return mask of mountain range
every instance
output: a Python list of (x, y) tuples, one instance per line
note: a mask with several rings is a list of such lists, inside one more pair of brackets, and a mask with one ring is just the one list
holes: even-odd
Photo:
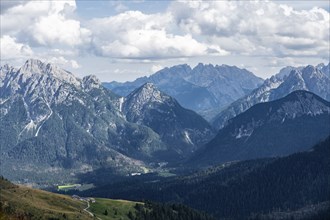
[(297, 90), (282, 98), (274, 101), (257, 104), (235, 117), (229, 120), (226, 126), (219, 131), (216, 137), (195, 153), (190, 163), (194, 165), (213, 165), (230, 161), (251, 159), (269, 157), (284, 156), (298, 152), (308, 150), (310, 146), (324, 139), (330, 135), (330, 117), (330, 102), (329, 102), (310, 92), (302, 90)]
[[(223, 111), (232, 113), (223, 120), (225, 125), (217, 134), (207, 121), (193, 111), (182, 107), (176, 99), (158, 89), (157, 85), (147, 82), (136, 88), (125, 97), (119, 96), (104, 87), (93, 74), (80, 79), (71, 73), (52, 64), (31, 59), (18, 69), (6, 65), (0, 68), (0, 104), (1, 170), (2, 174), (14, 180), (20, 179), (29, 182), (56, 180), (55, 176), (71, 179), (79, 174), (92, 173), (96, 170), (108, 169), (117, 174), (122, 174), (151, 172), (156, 164), (169, 162), (177, 165), (185, 161), (194, 166), (208, 166), (229, 161), (265, 157), (282, 156), (304, 150), (329, 134), (329, 125), (324, 121), (329, 121), (329, 103), (321, 98), (329, 99), (329, 79), (323, 70), (329, 67), (324, 65), (290, 68), (269, 79), (247, 96), (233, 103), (230, 108), (237, 106), (236, 111)], [(244, 95), (249, 89), (258, 85), (253, 74), (235, 67), (198, 64), (193, 70), (187, 64), (164, 69), (146, 79), (164, 83), (159, 86), (169, 85), (169, 81), (180, 78), (190, 83), (197, 82), (214, 95), (221, 95), (212, 82), (218, 82), (221, 89), (225, 81), (231, 85), (230, 80), (238, 79), (227, 92), (231, 97)], [(246, 81), (250, 87), (238, 82)], [(306, 91), (293, 92), (302, 88)]]
[(175, 98), (184, 107), (193, 110), (201, 114), (206, 118), (211, 118), (213, 114), (213, 109), (218, 109), (227, 105), (250, 92), (262, 84), (263, 80), (252, 73), (245, 69), (241, 69), (235, 66), (204, 64), (200, 63), (193, 68), (192, 68), (186, 64), (174, 66), (170, 68), (165, 68), (155, 73), (148, 77), (137, 78), (135, 81), (122, 83), (117, 82), (103, 83), (103, 85), (111, 90), (115, 93), (122, 96), (126, 96), (135, 89), (148, 82), (155, 84), (160, 90)]
[(227, 121), (237, 115), (245, 111), (254, 105), (258, 103), (272, 101), (283, 97), (296, 90), (304, 90), (312, 92), (326, 100), (330, 101), (330, 88), (329, 65), (319, 64), (321, 65), (315, 66), (309, 65), (305, 67), (285, 67), (277, 74), (268, 79), (266, 79), (262, 85), (247, 95), (237, 100), (228, 106), (212, 119), (211, 122), (214, 128), (219, 129), (225, 126)]
[[(93, 74), (81, 79), (55, 65), (30, 58), (20, 69), (7, 65), (0, 67), (0, 174), (13, 181), (45, 188), (60, 184), (77, 183), (81, 184), (92, 183), (94, 188), (82, 194), (90, 196), (104, 196), (137, 200), (151, 199), (162, 202), (179, 202), (212, 214), (217, 218), (234, 219), (258, 219), (321, 218), (329, 214), (329, 166), (330, 116), (329, 65), (297, 67), (285, 67), (278, 74), (264, 81), (246, 70), (224, 65), (219, 66), (200, 64), (193, 68), (183, 65), (166, 68), (148, 77), (139, 78), (135, 82), (102, 84)], [(10, 217), (14, 209), (23, 216), (31, 211), (37, 216), (42, 215), (34, 206), (23, 205), (31, 199), (43, 194), (41, 200), (63, 198), (66, 203), (74, 208), (74, 212), (65, 212), (71, 216), (82, 216), (81, 205), (68, 198), (15, 186), (0, 177), (0, 189), (6, 189), (6, 202), (0, 201), (0, 218), (4, 209)], [(176, 219), (212, 219), (202, 213), (198, 213), (183, 206), (147, 203), (143, 206), (134, 206), (136, 219), (162, 219), (159, 214)], [(90, 208), (102, 218), (105, 213), (104, 207), (113, 201), (99, 200), (103, 210)], [(222, 110), (213, 121), (213, 127), (204, 118)], [(56, 211), (55, 216), (66, 219), (62, 213)], [(134, 219), (125, 209), (125, 218)], [(204, 113), (204, 117), (192, 110)], [(46, 206), (46, 214), (52, 206)], [(103, 86), (112, 87), (115, 92)], [(15, 196), (15, 200), (10, 200), (10, 196)], [(56, 203), (54, 207), (62, 207)]]
[[(88, 172), (100, 167), (111, 167), (118, 171), (126, 173), (135, 172), (143, 172), (150, 162), (171, 161), (180, 159), (197, 148), (199, 144), (211, 137), (212, 131), (208, 123), (194, 112), (183, 108), (173, 99), (157, 91), (153, 86), (148, 94), (149, 84), (134, 92), (126, 101), (109, 90), (104, 88), (96, 77), (92, 75), (79, 79), (72, 74), (54, 65), (31, 59), (18, 69), (6, 65), (0, 69), (1, 82), (0, 87), (0, 108), (1, 163), (2, 171), (6, 177), (27, 179), (36, 178), (53, 179), (53, 175), (73, 176), (77, 173)], [(171, 121), (171, 126), (176, 126), (182, 130), (174, 138), (168, 135), (168, 128), (155, 129), (156, 122), (169, 120), (168, 113), (177, 119)], [(149, 121), (144, 120), (145, 111), (135, 112), (133, 106), (149, 106), (156, 104), (162, 108), (155, 112), (150, 107), (149, 116), (155, 114), (155, 123), (151, 117)], [(173, 144), (179, 138), (186, 150), (177, 150)], [(152, 98), (153, 94), (161, 94), (155, 102)], [(189, 116), (189, 121), (184, 117), (178, 117), (182, 115)], [(141, 99), (144, 95), (152, 97), (145, 99)], [(142, 119), (135, 122), (133, 117)]]

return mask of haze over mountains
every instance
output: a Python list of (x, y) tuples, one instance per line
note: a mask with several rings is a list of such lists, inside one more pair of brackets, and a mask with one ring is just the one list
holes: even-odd
[(245, 69), (241, 69), (234, 66), (220, 65), (207, 65), (199, 63), (196, 67), (192, 68), (185, 64), (163, 69), (148, 77), (139, 78), (132, 82), (118, 83), (119, 82), (103, 83), (103, 85), (119, 95), (125, 96), (132, 91), (146, 82), (150, 82), (156, 85), (159, 89), (176, 98), (181, 105), (189, 109), (196, 111), (209, 121), (211, 121), (213, 127), (217, 129), (223, 127), (226, 121), (251, 107), (255, 104), (260, 102), (271, 101), (283, 97), (293, 91), (298, 90), (305, 90), (313, 92), (326, 100), (330, 100), (329, 89), (329, 83), (330, 79), (329, 70), (329, 65), (320, 64), (316, 66), (296, 67), (289, 66), (281, 69), (279, 73), (264, 81)]
[(202, 114), (208, 118), (213, 114), (213, 110), (217, 110), (221, 106), (225, 106), (237, 99), (247, 94), (262, 84), (263, 80), (252, 73), (245, 69), (241, 69), (235, 66), (204, 64), (200, 63), (196, 67), (192, 68), (186, 64), (165, 68), (148, 77), (139, 78), (132, 82), (120, 83), (117, 82), (105, 83), (103, 85), (119, 95), (125, 96), (138, 87), (147, 82), (150, 82), (154, 84), (161, 90), (177, 99), (182, 106)]
[[(305, 67), (297, 67), (299, 68), (289, 67), (283, 68), (278, 74), (268, 79), (266, 79), (262, 85), (249, 94), (237, 100), (227, 107), (212, 119), (212, 124), (216, 129), (222, 128), (229, 119), (245, 111), (257, 103), (270, 101), (278, 99), (296, 90), (305, 90), (310, 91), (329, 101), (330, 101), (330, 90), (329, 63), (327, 66), (321, 65), (315, 67), (310, 65)], [(321, 68), (317, 67), (324, 66)]]

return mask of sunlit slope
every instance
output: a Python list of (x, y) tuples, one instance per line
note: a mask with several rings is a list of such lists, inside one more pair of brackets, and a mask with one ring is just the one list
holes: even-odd
[(135, 216), (135, 211), (134, 207), (136, 202), (125, 201), (123, 200), (97, 199), (95, 203), (89, 202), (91, 206), (87, 209), (90, 213), (85, 210), (88, 206), (87, 201), (80, 201), (69, 196), (52, 193), (23, 186), (18, 186), (11, 183), (1, 177), (0, 180), (0, 220), (15, 219), (63, 219), (79, 219), (81, 220), (94, 219), (98, 217), (103, 220), (122, 219), (122, 220), (129, 219), (128, 216), (129, 212)]

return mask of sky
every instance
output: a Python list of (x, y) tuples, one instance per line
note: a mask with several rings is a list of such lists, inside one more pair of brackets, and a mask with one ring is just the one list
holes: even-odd
[(72, 72), (79, 77), (94, 74), (102, 81), (131, 81), (139, 77), (147, 76), (165, 67), (186, 63), (193, 67), (199, 63), (219, 65), (224, 64), (245, 68), (264, 79), (276, 73), (285, 66), (300, 66), (310, 64), (328, 63), (330, 55), (329, 1), (282, 1), (276, 0), (270, 1), (237, 1), (233, 0), (207, 1), (192, 0), (188, 1), (154, 1), (148, 0), (112, 1), (63, 0), (45, 1), (23, 1), (1, 0), (0, 25), (1, 65), (8, 64), (19, 68), (29, 57), (56, 64)]

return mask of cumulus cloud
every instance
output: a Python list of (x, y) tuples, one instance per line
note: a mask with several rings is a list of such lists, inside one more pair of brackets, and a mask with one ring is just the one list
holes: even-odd
[[(86, 55), (90, 58), (101, 57), (111, 58), (111, 62), (116, 62), (126, 65), (126, 63), (149, 63), (147, 72), (152, 69), (156, 70), (161, 59), (164, 66), (170, 59), (185, 62), (190, 59), (208, 58), (217, 60), (209, 56), (230, 55), (234, 59), (238, 57), (271, 57), (263, 60), (269, 65), (279, 65), (287, 61), (292, 64), (300, 58), (304, 61), (309, 58), (329, 59), (329, 11), (316, 7), (304, 6), (304, 10), (286, 1), (180, 1), (170, 2), (168, 8), (158, 13), (149, 13), (138, 11), (129, 11), (130, 2), (115, 2), (111, 3), (117, 13), (108, 17), (80, 20), (76, 13), (77, 7), (75, 1), (68, 0), (54, 1), (0, 1), (1, 7), (0, 15), (1, 23), (1, 59), (23, 58), (32, 56), (38, 58), (53, 59), (52, 62), (75, 68), (81, 66), (74, 60), (79, 60)], [(277, 60), (277, 64), (272, 64), (269, 60)], [(314, 0), (304, 4), (312, 5)]]
[(76, 6), (75, 1), (29, 1), (22, 4), (15, 5), (7, 9), (1, 16), (2, 23), (1, 26), (1, 33), (4, 33), (16, 36), (20, 41), (28, 42), (31, 45), (35, 45), (50, 46), (59, 45), (76, 46), (88, 42), (90, 34), (88, 29), (81, 27), (80, 21), (70, 18), (75, 10)]
[(94, 19), (89, 23), (88, 27), (93, 33), (93, 47), (97, 55), (121, 58), (157, 59), (160, 58), (183, 57), (206, 55), (208, 54), (223, 55), (227, 53), (218, 46), (199, 42), (188, 33), (182, 35), (171, 33), (169, 30), (169, 26), (172, 21), (172, 17), (170, 13), (160, 14), (145, 14), (139, 11), (129, 11), (110, 17), (98, 19)]
[(7, 35), (3, 35), (5, 36), (1, 36), (0, 40), (1, 50), (1, 59), (6, 60), (12, 59), (16, 59), (27, 58), (33, 55), (33, 52), (29, 45), (24, 44), (20, 43), (17, 42), (16, 39)]
[(22, 0), (18, 0), (16, 1), (1, 1), (0, 4), (0, 13), (3, 13), (10, 8), (11, 8), (17, 5), (24, 3), (24, 1)]
[(53, 57), (47, 60), (48, 62), (53, 63), (57, 65), (61, 66), (65, 68), (69, 68), (76, 69), (80, 68), (80, 66), (77, 61), (72, 59), (70, 60), (63, 58), (65, 57), (59, 56), (61, 57)]
[(323, 9), (316, 7), (310, 10), (302, 10), (298, 11), (287, 5), (266, 1), (181, 1), (172, 3), (169, 11), (171, 11), (174, 19), (178, 26), (187, 33), (191, 33), (195, 36), (203, 36), (207, 40), (217, 44), (226, 50), (237, 53), (249, 55), (304, 56), (326, 54), (329, 47), (329, 13)]
[(152, 65), (151, 69), (151, 73), (154, 73), (164, 68), (162, 65)]

